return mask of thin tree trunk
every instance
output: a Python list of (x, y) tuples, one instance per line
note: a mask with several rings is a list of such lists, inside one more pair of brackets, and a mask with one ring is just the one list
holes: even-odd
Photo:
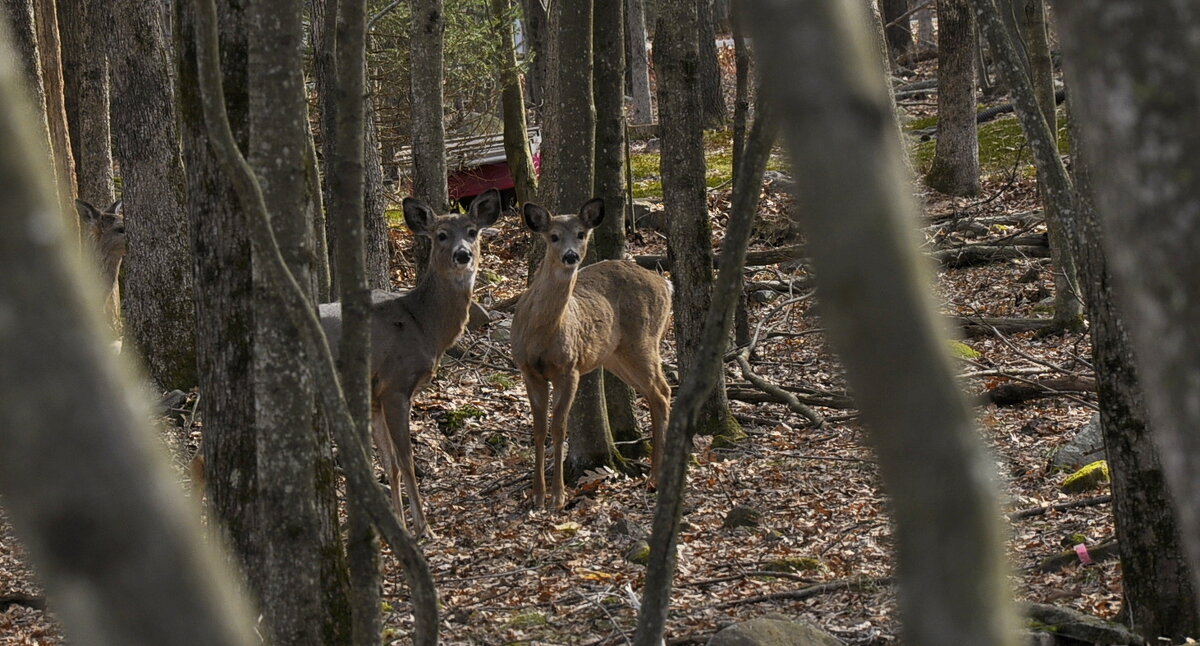
[(499, 48), (504, 58), (501, 63), (500, 80), (502, 91), (502, 108), (504, 127), (503, 137), (507, 162), (514, 181), (514, 189), (518, 203), (523, 204), (537, 200), (537, 176), (533, 165), (527, 127), (524, 95), (517, 65), (512, 25), (503, 20), (513, 6), (512, 0), (491, 0), (492, 18), (497, 21), (497, 36), (501, 44)]
[(549, 39), (548, 26), (549, 18), (544, 0), (520, 0), (524, 19), (524, 33), (528, 47), (528, 54), (532, 54), (532, 60), (527, 78), (529, 99), (537, 116), (537, 121), (542, 122), (546, 88), (548, 81)]
[[(449, 210), (443, 110), (443, 83), (444, 39), (445, 21), (443, 11), (443, 0), (413, 0), (410, 46), (411, 86), (411, 135), (413, 155), (413, 196), (431, 206), (435, 212), (443, 213)], [(424, 236), (417, 236), (414, 249), (419, 271), (423, 272), (428, 262), (430, 243)]]
[(974, 63), (975, 55), (974, 20), (969, 0), (937, 0), (939, 26), (938, 49), (938, 128), (935, 154), (932, 165), (925, 178), (926, 184), (937, 191), (951, 195), (977, 195), (981, 190), (977, 129)]
[[(669, 220), (668, 257), (671, 263), (674, 288), (674, 329), (677, 342), (681, 375), (693, 370), (700, 350), (699, 339), (706, 313), (712, 306), (713, 263), (711, 246), (712, 236), (707, 204), (699, 71), (699, 53), (696, 39), (698, 15), (695, 5), (685, 0), (674, 0), (661, 6), (654, 53), (662, 143), (661, 172), (663, 178), (664, 200)], [(704, 408), (700, 430), (702, 434), (737, 437), (741, 431), (729, 408), (722, 371)]]
[(70, 134), (70, 145), (74, 155), (79, 198), (97, 206), (112, 204), (115, 194), (110, 129), (108, 63), (101, 11), (105, 9), (94, 0), (59, 0), (58, 11), (62, 49), (65, 104)]
[(1075, 193), (1058, 153), (1055, 136), (1044, 118), (1021, 57), (1011, 41), (994, 0), (972, 0), (979, 26), (987, 39), (1001, 77), (1010, 91), (1022, 129), (1034, 155), (1039, 185), (1047, 211), (1046, 223), (1055, 278), (1055, 326), (1064, 329), (1082, 328), (1082, 312), (1074, 261), (1063, 223), (1067, 219), (1076, 217)]
[(645, 12), (645, 0), (625, 0), (627, 16), (628, 67), (631, 80), (631, 91), (633, 102), (630, 117), (631, 122), (638, 125), (652, 123), (654, 119), (649, 77), (649, 63), (647, 49), (647, 32)]
[(44, 144), (20, 85), (23, 80), (10, 44), (7, 24), (0, 27), (0, 185), (12, 229), (0, 242), (0, 299), (12, 309), (0, 331), (0, 391), (7, 405), (0, 407), (0, 492), (14, 524), (41, 567), (40, 577), (57, 603), (55, 613), (72, 639), (95, 644), (246, 645), (256, 643), (252, 620), (228, 572), (201, 540), (202, 529), (186, 508), (165, 463), (152, 445), (146, 405), (130, 394), (138, 392), (107, 350), (100, 311), (80, 286), (88, 283), (71, 258), (78, 242), (54, 213), (57, 205), (49, 180), (51, 165), (40, 161)]
[(71, 145), (65, 105), (63, 67), (56, 5), (54, 0), (34, 0), (37, 35), (39, 43), (38, 52), (41, 59), (42, 77), (46, 103), (45, 107), (50, 135), (51, 154), (53, 163), (60, 211), (64, 213), (74, 212), (73, 202), (77, 195), (74, 157)]
[(705, 128), (715, 128), (724, 126), (727, 120), (720, 66), (715, 41), (716, 37), (712, 11), (712, 0), (698, 0), (697, 36), (698, 42), (703, 120)]
[(913, 44), (913, 40), (908, 13), (909, 9), (909, 0), (881, 0), (881, 8), (891, 60), (896, 61), (903, 55), (909, 52)]
[(143, 359), (149, 374), (163, 389), (190, 388), (197, 383), (195, 334), (196, 320), (187, 210), (187, 181), (181, 155), (167, 35), (166, 15), (158, 5), (137, 0), (115, 0), (109, 4), (108, 51), (112, 74), (112, 115), (115, 138), (115, 156), (121, 168), (128, 248), (123, 265), (125, 276), (122, 307), (125, 335)]
[(1150, 644), (1162, 636), (1177, 642), (1200, 632), (1200, 610), (1174, 516), (1163, 512), (1172, 506), (1160, 459), (1154, 445), (1143, 392), (1135, 368), (1133, 350), (1128, 331), (1117, 309), (1117, 301), (1102, 242), (1104, 237), (1091, 201), (1092, 190), (1087, 152), (1078, 137), (1079, 125), (1072, 117), (1071, 130), (1074, 155), (1073, 172), (1079, 194), (1079, 213), (1077, 219), (1066, 223), (1081, 270), (1085, 290), (1100, 408), (1100, 420), (1112, 479), (1113, 513), (1120, 553), (1125, 608), (1130, 626)]
[(46, 110), (46, 97), (42, 74), (42, 65), (39, 50), (33, 0), (4, 0), (7, 21), (13, 43), (13, 48), (20, 61), (18, 68), (22, 76), (21, 90), (26, 92), (42, 136), (40, 151), (45, 157), (51, 154), (51, 137)]
[[(864, 73), (878, 57), (860, 5), (824, 0), (800, 5), (783, 0), (757, 0), (751, 13), (765, 78), (772, 79), (796, 171), (798, 204), (822, 287), (822, 311), (832, 345), (838, 350), (862, 410), (895, 511), (905, 642), (929, 646), (1015, 644), (1017, 636), (1004, 556), (1004, 546), (988, 455), (977, 438), (968, 409), (943, 349), (945, 333), (929, 298), (929, 267), (922, 265), (908, 234), (917, 223), (909, 181), (905, 175), (885, 80), (877, 73)], [(795, 61), (822, 59), (821, 66), (796, 66)], [(921, 460), (913, 460), (913, 449), (920, 446)]]
[(1200, 188), (1200, 134), (1194, 118), (1200, 106), (1200, 90), (1194, 82), (1193, 71), (1200, 62), (1200, 49), (1193, 36), (1200, 22), (1200, 13), (1193, 4), (1178, 2), (1144, 3), (1127, 0), (1087, 1), (1056, 3), (1064, 52), (1064, 65), (1082, 135), (1080, 143), (1094, 177), (1092, 184), (1119, 306), (1128, 325), (1145, 398), (1183, 544), (1191, 566), (1193, 590), (1200, 589), (1200, 497), (1200, 473), (1194, 467), (1200, 456), (1200, 403), (1200, 337), (1200, 259), (1194, 251), (1200, 247), (1200, 210), (1196, 207)]

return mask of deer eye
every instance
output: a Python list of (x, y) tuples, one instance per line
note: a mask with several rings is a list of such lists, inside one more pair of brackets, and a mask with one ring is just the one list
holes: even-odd
[(469, 239), (470, 238), (474, 239), (478, 233), (476, 229), (470, 229), (468, 232)]
[(579, 232), (577, 236), (579, 240), (583, 240), (586, 236), (586, 232)]
[(447, 240), (448, 236), (447, 235), (444, 231), (440, 231), (437, 235), (439, 241), (443, 241)]
[(559, 237), (557, 234), (553, 234), (549, 237), (551, 238), (551, 242), (555, 242), (555, 243), (559, 241)]

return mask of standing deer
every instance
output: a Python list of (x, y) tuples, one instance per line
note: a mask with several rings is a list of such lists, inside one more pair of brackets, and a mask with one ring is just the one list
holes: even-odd
[(513, 358), (522, 372), (532, 410), (535, 453), (533, 507), (545, 505), (544, 467), (550, 383), (554, 385), (549, 426), (554, 457), (552, 507), (556, 511), (563, 506), (563, 449), (567, 420), (581, 376), (603, 366), (645, 397), (650, 407), (653, 443), (651, 484), (657, 482), (669, 408), (670, 390), (661, 365), (659, 347), (665, 333), (671, 308), (671, 286), (663, 277), (630, 261), (607, 260), (579, 269), (586, 254), (590, 231), (604, 219), (604, 202), (598, 198), (585, 203), (578, 214), (553, 216), (538, 204), (525, 204), (523, 211), (526, 226), (546, 239), (547, 247), (545, 258), (518, 304), (512, 327)]
[[(478, 269), (480, 230), (493, 224), (501, 214), (499, 192), (493, 189), (474, 199), (467, 214), (437, 215), (419, 199), (407, 198), (402, 202), (405, 221), (413, 233), (430, 238), (432, 245), (428, 268), (415, 289), (402, 295), (377, 290), (372, 293), (371, 328), (371, 389), (372, 433), (392, 488), (393, 505), (402, 522), (404, 517), (400, 480), (408, 497), (415, 534), (420, 535), (427, 531), (415, 474), (410, 427), (410, 410), (413, 396), (430, 381), (443, 354), (463, 332), (467, 319), (475, 277)], [(340, 336), (342, 319), (340, 303), (328, 303), (319, 306), (322, 324), (332, 346)]]
[(101, 268), (101, 279), (106, 290), (105, 308), (115, 328), (119, 325), (119, 313), (120, 307), (118, 277), (121, 264), (127, 248), (124, 217), (122, 202), (118, 200), (102, 212), (86, 201), (75, 200), (76, 208), (80, 216), (87, 245)]

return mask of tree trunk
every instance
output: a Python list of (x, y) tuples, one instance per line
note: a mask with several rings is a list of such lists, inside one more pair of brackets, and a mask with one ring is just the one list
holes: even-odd
[[(1016, 644), (1015, 615), (1006, 581), (1003, 540), (990, 460), (979, 440), (944, 350), (945, 331), (929, 297), (929, 267), (922, 264), (908, 234), (917, 223), (911, 188), (900, 161), (901, 141), (891, 123), (893, 116), (884, 79), (869, 70), (878, 52), (862, 29), (862, 5), (828, 0), (799, 4), (781, 0), (757, 0), (751, 13), (765, 78), (772, 78), (796, 174), (797, 214), (803, 214), (812, 259), (821, 283), (822, 317), (858, 400), (895, 510), (901, 610), (907, 643), (928, 645)], [(819, 58), (822, 66), (797, 66), (794, 62)], [(921, 460), (912, 459), (914, 446), (921, 446)]]
[(62, 50), (65, 103), (70, 135), (70, 146), (74, 155), (79, 198), (97, 206), (111, 204), (114, 199), (114, 189), (109, 106), (109, 70), (107, 56), (96, 54), (107, 51), (102, 17), (103, 6), (96, 0), (59, 0), (58, 12)]
[[(205, 479), (210, 521), (234, 554), (241, 575), (263, 570), (264, 551), (259, 539), (258, 478), (253, 375), (253, 335), (256, 325), (252, 299), (252, 266), (249, 242), (232, 184), (221, 171), (209, 142), (201, 109), (197, 77), (193, 2), (176, 2), (174, 37), (184, 160), (187, 172), (191, 241), (195, 254), (195, 297), (197, 316), (197, 365), (201, 393), (199, 408), (203, 421)], [(248, 90), (246, 76), (246, 37), (243, 0), (227, 0), (221, 4), (221, 48), (224, 54), (225, 100), (232, 124), (243, 147), (248, 139)]]
[(527, 78), (529, 100), (538, 116), (537, 121), (542, 121), (546, 90), (548, 79), (549, 42), (547, 5), (544, 0), (520, 0), (524, 19), (524, 33), (528, 47), (527, 56), (532, 53), (532, 60)]
[(27, 93), (42, 134), (41, 151), (45, 156), (51, 154), (49, 125), (46, 112), (46, 97), (42, 74), (42, 65), (39, 50), (33, 0), (4, 0), (7, 21), (13, 41), (13, 48), (20, 59), (19, 69), (23, 79), (22, 88)]
[[(1192, 71), (1200, 61), (1200, 49), (1192, 35), (1200, 24), (1200, 12), (1190, 3), (1143, 3), (1127, 0), (1085, 1), (1056, 4), (1065, 53), (1064, 62), (1080, 126), (1083, 152), (1092, 162), (1093, 186), (1118, 303), (1129, 326), (1134, 354), (1165, 476), (1170, 488), (1180, 536), (1191, 566), (1193, 590), (1200, 589), (1200, 500), (1193, 494), (1200, 489), (1200, 474), (1194, 467), (1200, 456), (1200, 436), (1194, 432), (1200, 422), (1200, 337), (1200, 260), (1194, 250), (1200, 247), (1200, 209), (1197, 201), (1200, 191), (1200, 133), (1193, 118), (1200, 105), (1200, 90), (1192, 80)], [(1165, 67), (1158, 62), (1165, 59), (1178, 63)], [(1193, 615), (1189, 635), (1196, 635)]]
[(128, 248), (124, 264), (123, 314), (125, 335), (142, 357), (151, 378), (163, 389), (189, 388), (197, 383), (195, 334), (196, 319), (187, 209), (187, 181), (181, 155), (167, 35), (166, 15), (158, 5), (137, 0), (115, 0), (109, 4), (108, 51), (112, 74), (112, 116), (115, 135), (115, 156), (121, 168)]
[(909, 10), (909, 0), (881, 0), (881, 9), (890, 56), (892, 61), (896, 61), (913, 47), (913, 39), (910, 24), (910, 16), (906, 15)]
[(1104, 236), (1091, 203), (1092, 190), (1089, 168), (1091, 164), (1078, 138), (1079, 123), (1072, 121), (1073, 170), (1081, 205), (1076, 219), (1066, 223), (1080, 266), (1091, 325), (1092, 351), (1107, 459), (1112, 476), (1113, 512), (1120, 552), (1124, 599), (1130, 626), (1150, 644), (1162, 636), (1177, 642), (1200, 632), (1197, 600), (1174, 517), (1166, 512), (1171, 504), (1162, 466), (1154, 446), (1144, 398), (1135, 367), (1133, 351), (1127, 329), (1117, 309), (1112, 280), (1102, 243)]
[[(254, 588), (258, 590), (267, 640), (276, 645), (350, 642), (351, 624), (344, 587), (336, 591), (323, 590), (323, 573), (345, 565), (338, 532), (320, 512), (334, 507), (336, 490), (327, 475), (322, 473), (320, 437), (316, 429), (314, 387), (309, 368), (313, 352), (287, 314), (287, 305), (260, 267), (267, 262), (254, 254), (254, 308), (257, 312), (253, 356), (259, 484), (258, 500), (262, 520), (260, 540), (266, 547), (263, 570), (253, 573)], [(300, 0), (258, 0), (250, 5), (248, 50), (250, 163), (256, 172), (282, 254), (298, 281), (313, 295), (312, 220), (307, 217), (305, 156), (309, 137), (304, 79), (301, 67), (303, 43)], [(326, 603), (339, 591), (337, 604)]]
[(1082, 328), (1082, 307), (1076, 276), (1077, 272), (1063, 221), (1075, 216), (1075, 194), (1058, 153), (1055, 135), (1045, 120), (1021, 56), (1013, 44), (994, 0), (973, 0), (980, 29), (986, 37), (1002, 79), (1009, 88), (1021, 126), (1035, 158), (1039, 186), (1046, 209), (1046, 223), (1055, 278), (1055, 326), (1066, 330)]
[(59, 31), (55, 0), (34, 0), (35, 15), (39, 45), (38, 52), (41, 59), (42, 75), (46, 104), (45, 108), (50, 135), (51, 157), (53, 163), (60, 211), (64, 213), (74, 213), (74, 200), (77, 196), (74, 155), (70, 144), (70, 138), (65, 106), (63, 68)]
[[(440, 214), (449, 210), (443, 105), (443, 70), (445, 21), (442, 0), (412, 0), (412, 23), (410, 45), (411, 87), (411, 136), (413, 155), (413, 197), (420, 199)], [(417, 235), (414, 247), (414, 253), (419, 271), (423, 272), (427, 264), (430, 246), (428, 239)]]
[(497, 25), (497, 37), (501, 43), (499, 48), (505, 58), (501, 63), (500, 77), (499, 81), (502, 89), (502, 108), (504, 127), (503, 137), (507, 162), (514, 180), (514, 191), (519, 204), (537, 200), (537, 176), (533, 165), (526, 119), (525, 100), (517, 65), (512, 25), (503, 20), (513, 5), (511, 0), (491, 0), (492, 16)]
[[(670, 0), (661, 6), (654, 50), (662, 144), (661, 167), (665, 203), (669, 224), (668, 250), (674, 288), (674, 325), (681, 375), (692, 371), (699, 350), (699, 341), (705, 315), (712, 305), (712, 236), (706, 196), (702, 111), (700, 103), (699, 55), (696, 38), (698, 15), (695, 5), (685, 0)], [(726, 396), (723, 371), (702, 412), (699, 433), (735, 437), (742, 431), (732, 416)]]
[(652, 97), (650, 88), (645, 9), (645, 0), (625, 0), (626, 4), (628, 32), (627, 36), (628, 48), (628, 64), (633, 102), (630, 117), (631, 122), (638, 125), (652, 123), (654, 119)]
[(716, 37), (712, 11), (712, 0), (698, 0), (697, 5), (698, 9), (697, 28), (698, 48), (700, 69), (701, 99), (703, 114), (703, 123), (705, 128), (716, 128), (724, 126), (727, 120), (719, 60), (715, 41)]
[(386, 213), (388, 204), (384, 180), (378, 128), (372, 103), (369, 97), (365, 101), (364, 110), (365, 130), (363, 140), (363, 159), (364, 171), (363, 182), (364, 206), (362, 210), (365, 236), (364, 246), (367, 284), (370, 289), (392, 290), (391, 282), (389, 240), (389, 226)]
[(973, 14), (967, 0), (938, 0), (937, 5), (939, 26), (938, 49), (938, 127), (936, 147), (932, 166), (925, 179), (928, 186), (940, 192), (951, 195), (977, 195), (981, 190), (976, 113), (976, 102), (974, 63), (975, 40)]
[(931, 48), (935, 46), (933, 27), (934, 8), (928, 2), (925, 7), (917, 11), (915, 15), (917, 20), (917, 45), (920, 50)]

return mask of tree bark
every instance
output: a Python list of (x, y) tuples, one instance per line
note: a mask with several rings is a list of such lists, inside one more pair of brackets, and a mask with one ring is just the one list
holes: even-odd
[(930, 188), (949, 195), (977, 195), (981, 190), (976, 113), (976, 101), (974, 63), (975, 32), (973, 14), (967, 0), (938, 0), (937, 5), (939, 26), (938, 45), (938, 122), (936, 147), (932, 166), (925, 179)]
[(504, 127), (503, 139), (507, 162), (513, 178), (517, 202), (521, 204), (537, 200), (537, 176), (534, 168), (528, 137), (524, 94), (517, 65), (512, 25), (503, 20), (513, 6), (512, 0), (491, 0), (492, 18), (497, 21), (497, 37), (501, 43), (500, 49), (505, 59), (501, 62), (500, 81), (502, 92), (502, 108)]
[[(175, 3), (175, 47), (183, 150), (187, 174), (192, 245), (195, 252), (195, 290), (199, 381), (202, 394), (199, 410), (204, 421), (203, 444), (207, 501), (214, 524), (235, 556), (242, 575), (262, 570), (264, 554), (258, 539), (259, 509), (254, 503), (258, 490), (257, 447), (253, 374), (253, 335), (256, 325), (251, 295), (253, 290), (250, 245), (232, 185), (220, 169), (206, 131), (197, 80), (194, 14), (191, 1)], [(231, 123), (242, 146), (247, 146), (249, 106), (246, 63), (246, 31), (243, 0), (228, 0), (221, 5), (221, 45), (226, 90), (224, 97)]]
[(716, 38), (712, 9), (712, 0), (698, 0), (697, 32), (701, 88), (701, 97), (704, 128), (716, 128), (724, 126), (727, 120), (722, 83), (721, 71), (715, 42)]
[(890, 56), (892, 61), (896, 61), (913, 47), (913, 39), (910, 25), (911, 19), (908, 15), (909, 7), (909, 0), (881, 0), (881, 9)]
[(524, 19), (525, 34), (528, 44), (528, 51), (532, 56), (527, 79), (529, 100), (538, 116), (538, 121), (542, 121), (545, 96), (548, 79), (549, 42), (547, 4), (542, 0), (520, 0)]
[(1107, 460), (1112, 474), (1113, 512), (1120, 554), (1125, 606), (1131, 628), (1150, 643), (1163, 636), (1177, 642), (1200, 632), (1200, 612), (1174, 516), (1168, 513), (1171, 502), (1160, 459), (1155, 449), (1143, 392), (1135, 368), (1134, 355), (1128, 331), (1119, 312), (1102, 242), (1104, 237), (1091, 200), (1093, 193), (1089, 169), (1092, 163), (1078, 138), (1079, 123), (1071, 122), (1074, 157), (1073, 171), (1080, 202), (1078, 217), (1066, 223), (1079, 262), (1091, 327), (1092, 353)]
[(42, 74), (42, 65), (39, 50), (33, 0), (4, 0), (4, 6), (16, 56), (20, 58), (19, 70), (22, 76), (21, 90), (26, 92), (38, 127), (42, 133), (41, 154), (47, 156), (51, 154), (51, 137), (46, 110), (46, 97)]
[(65, 104), (70, 136), (70, 145), (74, 155), (79, 198), (97, 206), (111, 204), (115, 197), (109, 107), (109, 71), (102, 17), (103, 6), (97, 4), (97, 0), (59, 0), (58, 11), (62, 49)]
[(151, 378), (163, 389), (187, 389), (197, 384), (195, 335), (196, 325), (191, 250), (188, 239), (187, 182), (181, 156), (165, 14), (160, 6), (135, 0), (115, 0), (109, 4), (108, 51), (112, 74), (112, 116), (115, 135), (115, 156), (121, 168), (128, 248), (124, 264), (125, 277), (122, 306), (125, 335), (142, 357)]
[[(315, 421), (314, 383), (310, 371), (313, 350), (287, 316), (286, 305), (262, 268), (266, 260), (254, 255), (254, 307), (257, 314), (253, 358), (261, 535), (257, 538), (265, 545), (264, 568), (250, 577), (260, 599), (267, 640), (276, 645), (350, 642), (351, 622), (344, 579), (336, 590), (324, 590), (323, 573), (346, 566), (337, 527), (321, 514), (335, 505), (335, 484), (322, 469), (322, 451)], [(303, 41), (300, 0), (257, 0), (250, 5), (248, 49), (250, 162), (259, 180), (279, 246), (290, 269), (312, 299), (314, 261), (312, 221), (307, 215), (305, 158), (309, 136), (304, 78), (301, 67)]]
[(252, 620), (229, 575), (201, 540), (202, 529), (185, 506), (168, 467), (152, 445), (147, 408), (108, 350), (100, 310), (80, 286), (88, 283), (71, 257), (78, 244), (57, 215), (49, 164), (42, 162), (40, 132), (19, 87), (25, 80), (17, 68), (6, 25), (0, 25), (0, 184), (13, 230), (0, 240), (0, 299), (12, 309), (0, 331), (0, 392), (7, 404), (0, 408), (0, 491), (15, 528), (40, 566), (40, 577), (57, 603), (54, 611), (71, 638), (96, 644), (245, 645), (256, 643)]
[[(788, 116), (785, 130), (796, 173), (798, 205), (821, 286), (823, 319), (858, 400), (895, 510), (901, 610), (906, 643), (929, 645), (1016, 644), (1015, 614), (1007, 585), (1003, 538), (988, 456), (979, 441), (944, 349), (945, 331), (929, 297), (929, 267), (922, 264), (909, 235), (917, 223), (885, 83), (877, 71), (878, 50), (861, 27), (869, 23), (860, 4), (828, 0), (798, 4), (780, 0), (756, 0), (752, 14), (755, 40), (780, 113)], [(795, 61), (822, 59), (821, 66), (796, 66)], [(913, 460), (914, 447), (920, 447), (921, 460)]]
[(1074, 258), (1070, 252), (1070, 244), (1064, 229), (1064, 220), (1075, 217), (1075, 193), (1058, 153), (1055, 134), (1046, 122), (1021, 56), (1011, 40), (995, 0), (972, 0), (979, 26), (987, 40), (1000, 75), (1010, 91), (1022, 129), (1034, 155), (1039, 187), (1046, 207), (1046, 225), (1050, 243), (1055, 280), (1055, 325), (1061, 329), (1078, 329), (1082, 327), (1082, 307)]
[[(411, 136), (413, 156), (413, 196), (431, 206), (435, 212), (443, 213), (449, 210), (443, 110), (444, 10), (442, 0), (413, 0), (410, 46), (411, 88)], [(417, 235), (414, 249), (419, 271), (423, 272), (428, 262), (429, 240)]]
[(628, 64), (631, 83), (631, 92), (633, 101), (630, 121), (634, 124), (648, 124), (654, 121), (652, 98), (649, 77), (649, 63), (647, 49), (647, 34), (645, 10), (645, 0), (625, 0), (627, 19)]
[[(1200, 437), (1194, 432), (1200, 422), (1200, 337), (1200, 265), (1194, 250), (1200, 246), (1200, 134), (1193, 118), (1200, 104), (1200, 90), (1191, 79), (1191, 69), (1200, 62), (1200, 48), (1192, 36), (1200, 22), (1200, 11), (1188, 2), (1086, 1), (1056, 4), (1064, 50), (1064, 64), (1080, 126), (1082, 151), (1091, 162), (1095, 199), (1119, 307), (1129, 325), (1134, 355), (1165, 476), (1171, 491), (1180, 536), (1191, 566), (1193, 590), (1200, 589), (1200, 500), (1193, 494), (1200, 489), (1200, 474), (1194, 467), (1200, 456)], [(1175, 61), (1166, 68), (1156, 61)]]
[(74, 155), (70, 143), (70, 138), (64, 99), (63, 67), (57, 13), (55, 0), (34, 0), (35, 15), (39, 45), (38, 52), (41, 59), (42, 77), (46, 103), (45, 107), (50, 135), (50, 145), (60, 211), (64, 213), (74, 212), (74, 200), (77, 196)]
[[(699, 17), (695, 4), (684, 0), (672, 0), (661, 5), (654, 52), (662, 142), (661, 173), (669, 225), (668, 252), (674, 288), (674, 325), (681, 375), (694, 369), (706, 313), (712, 305), (713, 264), (711, 247), (712, 236), (707, 204), (700, 83), (700, 57), (695, 36)], [(700, 433), (736, 437), (741, 431), (729, 408), (722, 371), (702, 413)]]

